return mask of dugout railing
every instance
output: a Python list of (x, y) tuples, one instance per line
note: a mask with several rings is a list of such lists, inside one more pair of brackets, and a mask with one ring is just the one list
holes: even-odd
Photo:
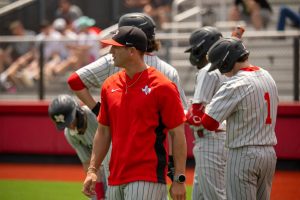
[[(279, 93), (281, 100), (288, 101), (299, 101), (299, 47), (300, 31), (296, 30), (290, 30), (281, 32), (275, 31), (246, 31), (243, 37), (244, 42), (249, 49), (251, 53), (250, 57), (251, 63), (265, 68), (272, 74), (279, 87)], [(188, 39), (191, 33), (157, 33), (157, 38), (162, 42), (162, 47), (158, 54), (165, 60), (173, 65), (177, 69), (187, 96), (191, 96), (194, 88), (194, 81), (196, 69), (190, 66), (188, 59), (188, 55), (183, 52), (188, 45)], [(67, 74), (59, 75), (49, 83), (45, 84), (43, 67), (45, 63), (43, 56), (39, 56), (40, 77), (38, 81), (34, 83), (34, 87), (30, 88), (20, 87), (15, 92), (2, 90), (0, 92), (0, 99), (20, 98), (23, 99), (47, 99), (61, 93), (70, 93), (66, 83)], [(39, 55), (44, 55), (44, 46), (45, 42), (56, 41), (58, 40), (38, 40), (34, 37), (1, 36), (0, 41), (1, 45), (18, 42), (32, 42), (37, 44)], [(116, 29), (116, 25), (102, 32), (95, 42), (99, 42), (100, 39), (107, 37), (112, 30)], [(99, 52), (102, 55), (108, 52), (108, 48), (104, 48)], [(225, 37), (230, 36), (230, 32), (222, 32)], [(59, 42), (77, 41), (73, 40), (61, 39)], [(99, 95), (99, 90), (94, 90), (92, 94)], [(176, 46), (172, 46), (174, 40), (180, 45)]]

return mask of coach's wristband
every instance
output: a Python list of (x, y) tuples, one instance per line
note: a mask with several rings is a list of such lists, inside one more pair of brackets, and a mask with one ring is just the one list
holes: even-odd
[(88, 166), (87, 173), (87, 174), (91, 173), (95, 173), (96, 174), (97, 173), (97, 169), (95, 167), (91, 166), (89, 168)]

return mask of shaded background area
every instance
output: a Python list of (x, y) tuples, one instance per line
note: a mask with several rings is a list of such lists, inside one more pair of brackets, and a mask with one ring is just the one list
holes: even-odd
[[(0, 17), (0, 35), (9, 35), (10, 33), (8, 27), (9, 27), (9, 23), (15, 20), (22, 19), (23, 24), (27, 28), (39, 32), (39, 24), (44, 20), (53, 21), (55, 18), (55, 10), (57, 9), (59, 0), (38, 0), (30, 4), (23, 8), (19, 9), (7, 14)], [(73, 3), (81, 8), (83, 12), (83, 14), (95, 19), (96, 21), (96, 26), (97, 26), (103, 29), (113, 24), (117, 23), (119, 17), (125, 13), (133, 11), (139, 11), (138, 7), (137, 9), (127, 7), (123, 0), (72, 0)]]

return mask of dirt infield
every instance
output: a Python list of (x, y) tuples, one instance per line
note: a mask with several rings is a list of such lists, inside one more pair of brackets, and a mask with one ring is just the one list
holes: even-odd
[[(82, 169), (81, 165), (59, 164), (18, 164), (0, 163), (0, 179), (36, 180), (64, 181), (73, 181), (80, 182), (84, 180), (85, 175)], [(271, 200), (281, 200), (285, 199), (294, 200), (300, 200), (300, 192), (299, 188), (300, 182), (300, 171), (276, 171), (275, 178), (274, 176), (271, 198)], [(193, 169), (189, 168), (187, 171), (187, 184), (192, 184), (193, 173)]]
[[(65, 181), (83, 181), (85, 177), (83, 170), (81, 165), (51, 164), (16, 164), (0, 163), (0, 179), (19, 179), (42, 180)], [(193, 170), (189, 169), (187, 172), (187, 183), (192, 185)]]

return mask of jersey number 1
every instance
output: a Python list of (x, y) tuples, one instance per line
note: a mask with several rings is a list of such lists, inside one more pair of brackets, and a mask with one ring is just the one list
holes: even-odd
[(268, 114), (267, 112), (267, 117), (265, 121), (266, 124), (271, 124), (272, 120), (270, 116), (270, 96), (268, 92), (266, 92), (264, 96), (265, 101), (266, 99), (267, 105), (267, 110)]

